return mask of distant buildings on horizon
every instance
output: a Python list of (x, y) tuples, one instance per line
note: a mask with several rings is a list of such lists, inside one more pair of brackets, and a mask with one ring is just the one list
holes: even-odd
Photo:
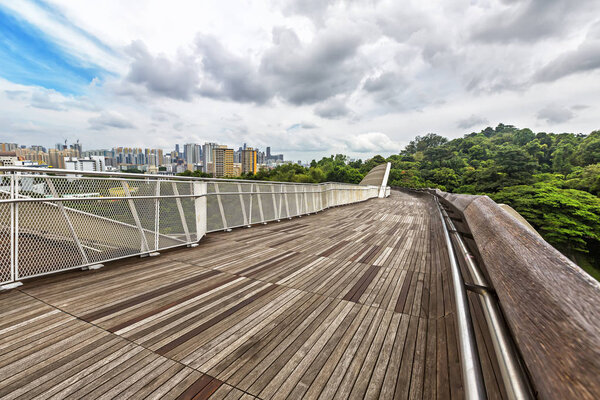
[(236, 150), (214, 142), (207, 142), (202, 145), (194, 143), (176, 144), (173, 151), (167, 152), (161, 149), (126, 147), (115, 147), (110, 150), (83, 150), (83, 146), (78, 142), (69, 146), (66, 141), (48, 149), (39, 145), (26, 146), (15, 143), (0, 143), (0, 166), (46, 167), (79, 171), (116, 171), (139, 170), (146, 173), (170, 175), (187, 171), (200, 171), (210, 174), (214, 177), (233, 177), (248, 173), (256, 173), (262, 168), (273, 168), (286, 162), (282, 154), (272, 154), (270, 145), (265, 152), (249, 146), (245, 143)]

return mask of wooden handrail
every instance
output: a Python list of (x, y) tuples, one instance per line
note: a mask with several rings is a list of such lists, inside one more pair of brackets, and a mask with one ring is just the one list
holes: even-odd
[(566, 257), (493, 201), (486, 196), (460, 195), (431, 190), (429, 192), (440, 197), (461, 214), (471, 233), (491, 284), (498, 295), (501, 308), (539, 397), (550, 399), (561, 398), (600, 399), (600, 284)]

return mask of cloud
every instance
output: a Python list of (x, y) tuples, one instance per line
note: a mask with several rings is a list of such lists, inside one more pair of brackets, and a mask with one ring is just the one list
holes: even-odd
[(59, 111), (66, 111), (66, 108), (55, 98), (57, 97), (55, 92), (50, 90), (49, 91), (43, 90), (37, 90), (32, 93), (31, 99), (31, 106), (37, 108), (48, 110)]
[(572, 106), (571, 109), (578, 111), (590, 108), (590, 106), (581, 104), (577, 104)]
[(537, 119), (544, 120), (549, 123), (561, 123), (566, 122), (574, 118), (575, 114), (568, 108), (563, 106), (553, 105), (549, 105), (539, 110), (537, 114)]
[(119, 113), (115, 112), (102, 112), (98, 117), (90, 118), (89, 120), (90, 128), (94, 130), (102, 130), (111, 128), (124, 129), (130, 129), (135, 127), (128, 119)]
[(473, 114), (468, 117), (464, 119), (458, 121), (456, 125), (459, 128), (463, 129), (467, 129), (471, 128), (475, 126), (479, 126), (487, 124), (489, 122), (488, 119), (474, 114)]
[(262, 104), (276, 97), (295, 105), (314, 104), (339, 94), (354, 91), (360, 82), (366, 66), (355, 57), (362, 40), (361, 35), (337, 30), (323, 30), (310, 43), (304, 44), (292, 29), (278, 27), (273, 29), (271, 44), (260, 57), (257, 65), (250, 58), (238, 56), (227, 49), (214, 36), (198, 34), (194, 42), (193, 53), (180, 52), (173, 60), (163, 55), (152, 55), (142, 41), (134, 41), (126, 51), (133, 59), (124, 85), (117, 90), (126, 95), (139, 96), (134, 88), (128, 87), (127, 83), (141, 85), (153, 94), (179, 100), (190, 101), (197, 96), (226, 101)]
[(260, 71), (262, 76), (272, 81), (277, 95), (292, 104), (299, 105), (317, 103), (338, 94), (346, 93), (356, 89), (362, 77), (365, 68), (357, 57), (357, 50), (362, 42), (361, 36), (356, 32), (347, 32), (339, 30), (327, 30), (319, 34), (309, 44), (303, 44), (293, 30), (286, 28), (274, 28), (273, 33), (273, 46), (266, 51), (261, 61)]
[(590, 28), (585, 39), (577, 49), (565, 52), (547, 64), (534, 74), (534, 80), (538, 82), (547, 82), (556, 80), (569, 75), (595, 70), (600, 68), (600, 22), (598, 22)]
[(160, 55), (156, 56), (152, 56), (149, 52), (145, 44), (138, 40), (131, 43), (127, 48), (127, 52), (133, 59), (129, 72), (126, 77), (126, 81), (140, 85), (146, 88), (149, 92), (171, 98), (181, 100), (191, 100), (193, 94), (199, 82), (199, 65), (193, 57), (179, 54), (175, 60), (169, 60), (166, 56)]
[(25, 101), (29, 99), (30, 97), (28, 92), (27, 91), (19, 90), (5, 90), (4, 92), (7, 98), (11, 100), (20, 101)]
[(288, 0), (283, 4), (282, 11), (286, 16), (295, 15), (300, 15), (310, 18), (316, 25), (323, 25), (326, 17), (326, 12), (330, 5), (336, 1), (333, 0)]
[(314, 110), (315, 114), (323, 118), (330, 119), (339, 119), (343, 117), (352, 113), (352, 111), (346, 106), (345, 102), (340, 99), (332, 99), (317, 106)]
[(31, 121), (21, 121), (19, 122), (11, 123), (10, 128), (13, 130), (24, 133), (39, 133), (43, 132), (43, 128), (39, 125)]
[(250, 60), (239, 57), (225, 49), (221, 43), (213, 36), (198, 35), (195, 41), (197, 54), (202, 58), (202, 70), (204, 78), (198, 91), (200, 95), (211, 98), (229, 100), (240, 102), (253, 102), (261, 104), (267, 101), (270, 97), (268, 81), (262, 79), (252, 65)]
[(310, 122), (301, 122), (292, 125), (285, 130), (288, 131), (303, 129), (315, 129), (319, 127), (317, 125)]
[(400, 104), (400, 95), (409, 88), (408, 81), (397, 73), (395, 72), (385, 72), (378, 75), (367, 78), (363, 85), (363, 89), (368, 92), (371, 93), (376, 101), (396, 106)]
[(590, 13), (599, 8), (590, 2), (578, 2), (576, 6), (571, 0), (504, 0), (504, 6), (499, 11), (491, 12), (476, 25), (473, 34), (473, 38), (486, 42), (531, 42), (561, 35), (570, 30), (583, 20), (587, 19)]
[(350, 151), (360, 153), (389, 153), (399, 151), (401, 147), (399, 144), (391, 140), (386, 134), (379, 132), (369, 132), (367, 133), (359, 134), (345, 140), (345, 144)]

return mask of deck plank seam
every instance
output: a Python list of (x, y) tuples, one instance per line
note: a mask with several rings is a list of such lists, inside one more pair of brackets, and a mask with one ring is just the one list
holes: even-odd
[[(180, 361), (160, 354), (141, 344), (135, 342), (123, 336), (118, 335), (92, 322), (84, 320), (69, 312), (58, 307), (48, 303), (32, 294), (25, 292), (23, 287), (16, 290), (50, 307), (70, 316), (83, 323), (91, 325), (103, 331), (112, 336), (123, 340), (137, 347), (139, 347), (148, 351), (152, 354), (172, 361), (181, 366), (185, 369), (186, 368), (193, 370), (209, 377), (209, 375), (195, 368), (185, 364)], [(240, 391), (257, 399), (262, 400), (261, 398), (231, 384), (225, 381), (224, 383)], [(210, 378), (218, 380), (215, 376)]]

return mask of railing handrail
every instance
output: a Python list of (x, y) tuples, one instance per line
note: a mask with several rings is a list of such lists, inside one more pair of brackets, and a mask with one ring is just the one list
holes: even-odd
[(320, 185), (331, 184), (344, 185), (356, 187), (361, 185), (341, 182), (326, 182), (314, 183), (292, 182), (265, 180), (253, 180), (243, 179), (221, 178), (194, 177), (175, 175), (147, 174), (115, 172), (111, 171), (79, 171), (50, 168), (24, 167), (0, 166), (0, 173), (5, 172), (22, 172), (41, 173), (63, 175), (80, 175), (87, 176), (132, 178), (140, 180), (152, 179), (157, 180), (195, 181), (206, 181), (225, 182), (244, 183), (242, 182), (269, 184), (309, 185)]

